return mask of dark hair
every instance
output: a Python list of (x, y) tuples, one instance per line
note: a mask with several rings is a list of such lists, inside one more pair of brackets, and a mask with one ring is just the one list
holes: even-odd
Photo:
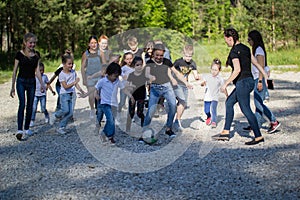
[(133, 58), (134, 56), (135, 55), (131, 52), (126, 52), (125, 54), (124, 52), (121, 62), (122, 63), (119, 65), (123, 66), (128, 64), (125, 62), (125, 57), (128, 55), (132, 55)]
[(234, 45), (233, 46), (236, 44), (237, 40), (239, 40), (239, 36), (237, 31), (233, 28), (228, 28), (224, 30), (224, 36), (227, 37), (232, 37), (234, 41)]
[(121, 75), (121, 69), (120, 65), (114, 62), (113, 62), (109, 64), (106, 69), (106, 74), (109, 75), (116, 74)]
[(165, 46), (162, 44), (155, 44), (153, 50), (153, 52), (157, 50), (161, 50), (165, 51)]
[[(236, 43), (239, 39), (239, 36), (237, 31), (233, 28), (228, 28), (224, 30), (224, 36), (227, 37), (232, 37), (234, 41), (234, 43), (232, 47), (233, 48)], [(229, 65), (229, 61), (230, 57), (228, 56), (226, 63), (226, 67)]]
[(143, 63), (143, 59), (141, 57), (137, 56), (135, 56), (132, 62), (132, 67), (134, 67), (137, 62), (140, 61)]
[(211, 65), (212, 66), (215, 64), (219, 66), (219, 71), (221, 71), (221, 62), (219, 58), (215, 58), (214, 60), (213, 58), (213, 61)]
[(267, 66), (267, 54), (265, 48), (265, 47), (262, 36), (259, 31), (255, 30), (253, 30), (248, 33), (248, 37), (253, 41), (252, 52), (253, 55), (255, 55), (255, 53), (256, 49), (260, 46), (263, 50), (265, 54), (265, 66)]
[[(97, 36), (93, 35), (89, 37), (88, 41), (91, 42), (92, 39), (95, 39), (98, 44), (98, 40)], [(90, 46), (89, 48), (88, 46), (87, 50), (89, 51)]]
[(68, 53), (65, 53), (62, 57), (62, 63), (65, 64), (69, 58), (70, 59), (73, 61), (74, 60), (72, 55)]
[(40, 62), (39, 65), (40, 68), (44, 68), (44, 63)]

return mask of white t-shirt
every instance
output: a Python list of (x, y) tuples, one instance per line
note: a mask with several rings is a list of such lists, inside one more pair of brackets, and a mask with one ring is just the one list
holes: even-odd
[(218, 101), (219, 97), (220, 89), (223, 84), (224, 84), (224, 79), (220, 76), (218, 75), (214, 77), (213, 78), (212, 74), (208, 74), (203, 77), (203, 78), (206, 82), (206, 88), (205, 92), (204, 101)]
[[(259, 71), (256, 66), (252, 64), (252, 66), (251, 71), (254, 79), (260, 78), (259, 77)], [(265, 54), (262, 48), (263, 47), (258, 46), (255, 52), (255, 56), (254, 54), (255, 57), (258, 55), (264, 56), (265, 58)], [(264, 66), (261, 67), (265, 67), (265, 60), (264, 62)]]
[[(59, 75), (59, 82), (61, 83), (64, 81), (68, 84), (70, 84), (74, 82), (75, 82), (75, 81), (77, 77), (76, 71), (72, 69), (70, 72), (71, 73), (66, 73), (63, 71), (62, 70), (60, 74)], [(62, 85), (62, 84), (61, 85), (60, 94), (71, 93), (75, 93), (75, 86), (70, 87), (72, 88), (65, 89)]]
[(95, 86), (95, 88), (99, 91), (100, 89), (101, 104), (106, 104), (117, 107), (118, 105), (118, 101), (117, 96), (118, 88), (123, 89), (125, 86), (123, 82), (118, 79), (115, 80), (117, 81), (112, 82), (109, 80), (108, 79), (106, 75), (105, 77), (100, 79)]
[[(41, 86), (40, 82), (36, 76), (36, 85), (35, 96), (44, 96), (46, 95), (46, 91), (45, 90), (42, 94), (41, 90)], [(49, 81), (47, 75), (43, 74), (42, 75), (42, 80), (44, 84), (44, 88), (46, 88), (46, 85)]]

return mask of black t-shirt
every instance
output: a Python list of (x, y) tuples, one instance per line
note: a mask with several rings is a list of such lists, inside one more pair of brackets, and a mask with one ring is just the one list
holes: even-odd
[(163, 58), (163, 63), (160, 65), (156, 64), (153, 60), (149, 60), (146, 65), (146, 67), (149, 66), (150, 68), (150, 74), (154, 76), (155, 76), (156, 80), (151, 83), (159, 84), (163, 84), (169, 82), (170, 82), (170, 80), (168, 76), (168, 69), (172, 67), (173, 65), (171, 61), (165, 58)]
[[(53, 73), (58, 77), (60, 73), (63, 69), (63, 67), (60, 67)], [(56, 86), (60, 87), (61, 85), (58, 78), (57, 79)]]
[(135, 100), (144, 100), (146, 96), (146, 89), (145, 85), (147, 80), (148, 80), (145, 76), (145, 70), (144, 70), (141, 75), (135, 75), (134, 72), (130, 73), (128, 77), (127, 81), (132, 83), (132, 84), (136, 86), (136, 88), (134, 90), (133, 94), (132, 94)]
[[(196, 63), (192, 60), (190, 60), (190, 62), (185, 61), (183, 58), (179, 58), (181, 59), (177, 59), (174, 63), (174, 66), (186, 79), (188, 82), (188, 76), (191, 72), (193, 70), (197, 70)], [(175, 77), (179, 84), (181, 84), (186, 85), (181, 81), (175, 76)]]
[(241, 43), (235, 45), (231, 50), (228, 57), (228, 63), (231, 67), (233, 71), (234, 69), (232, 59), (237, 58), (239, 59), (240, 65), (241, 70), (239, 74), (233, 81), (234, 84), (236, 84), (236, 82), (245, 78), (252, 77), (253, 77), (251, 71), (251, 53), (250, 48), (245, 45)]
[(35, 71), (37, 67), (40, 56), (39, 52), (36, 51), (34, 56), (30, 57), (25, 56), (21, 51), (18, 51), (16, 54), (15, 59), (19, 61), (19, 65), (18, 63), (19, 68), (18, 77), (23, 78), (35, 78)]

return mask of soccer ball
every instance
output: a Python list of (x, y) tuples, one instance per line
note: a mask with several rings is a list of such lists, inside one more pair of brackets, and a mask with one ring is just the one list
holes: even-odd
[(149, 128), (144, 131), (143, 132), (142, 137), (145, 143), (150, 144), (150, 145), (155, 143), (156, 141), (157, 143), (157, 138), (155, 132), (152, 128)]

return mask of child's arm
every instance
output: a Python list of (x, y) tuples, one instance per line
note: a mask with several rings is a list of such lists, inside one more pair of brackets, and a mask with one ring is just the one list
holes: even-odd
[(195, 80), (200, 80), (199, 74), (198, 74), (197, 70), (192, 70), (193, 75)]
[(94, 96), (96, 100), (97, 98), (97, 102), (101, 97), (100, 96), (99, 90), (95, 89), (94, 92)]
[[(184, 76), (180, 73), (179, 72), (174, 66), (172, 66), (170, 71), (170, 75), (173, 77), (171, 74), (171, 71), (175, 74), (178, 79), (184, 83), (185, 83), (186, 87), (189, 87), (187, 88), (191, 89), (193, 88), (191, 84), (188, 83)], [(171, 81), (173, 80), (171, 79), (170, 79)]]
[(78, 83), (74, 86), (80, 91), (79, 95), (80, 97), (85, 96), (86, 92), (81, 89), (83, 88), (80, 87)]
[(47, 86), (47, 90), (49, 87), (49, 89), (53, 95), (54, 97), (56, 94), (52, 87), (49, 83), (48, 81)]
[(150, 83), (156, 80), (156, 77), (150, 74), (150, 67), (146, 66), (145, 71), (145, 77), (148, 78)]

